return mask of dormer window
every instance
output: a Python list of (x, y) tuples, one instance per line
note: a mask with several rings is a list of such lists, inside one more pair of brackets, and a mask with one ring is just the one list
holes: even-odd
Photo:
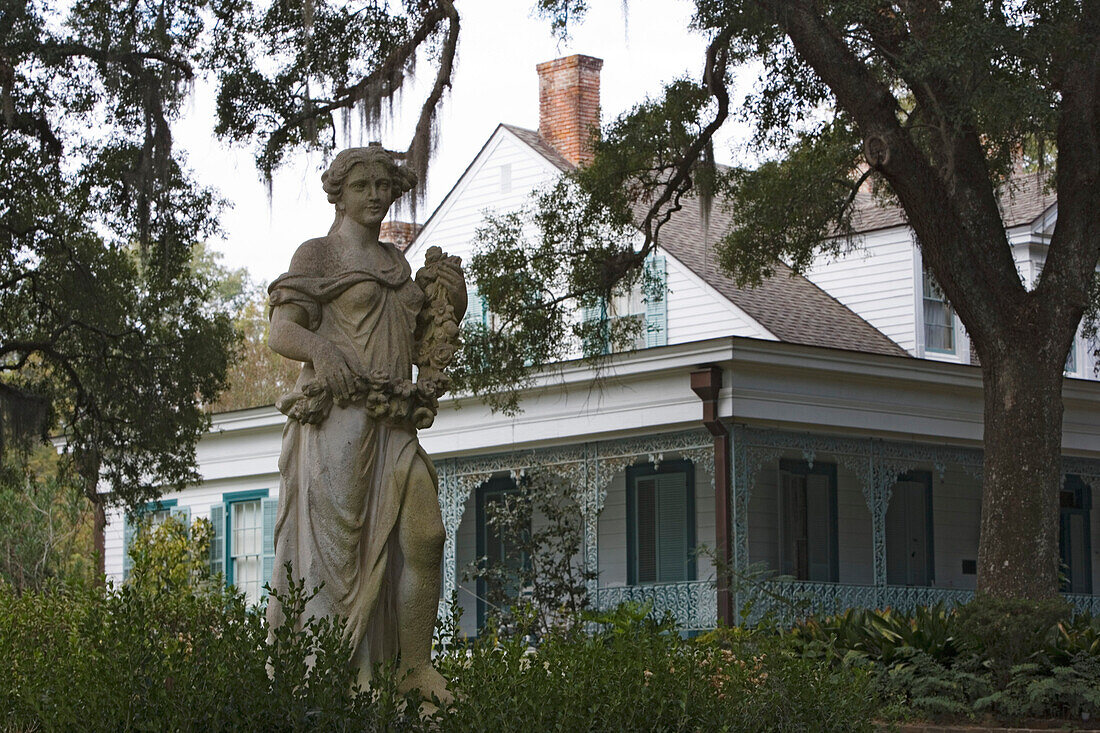
[(1069, 375), (1074, 375), (1077, 371), (1077, 343), (1075, 338), (1071, 343), (1064, 367), (1064, 372)]
[(954, 353), (956, 349), (956, 339), (954, 323), (954, 312), (932, 274), (926, 268), (923, 272), (923, 305), (925, 350), (944, 353)]

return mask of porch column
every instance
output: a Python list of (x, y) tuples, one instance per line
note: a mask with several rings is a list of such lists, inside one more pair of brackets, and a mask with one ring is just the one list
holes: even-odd
[(877, 588), (884, 588), (887, 584), (886, 517), (893, 490), (898, 474), (898, 468), (883, 464), (881, 457), (877, 455), (872, 444), (870, 474), (870, 486), (865, 486), (865, 498), (868, 502), (872, 524), (873, 583)]
[(717, 580), (717, 616), (720, 624), (732, 627), (734, 616), (733, 600), (729, 586), (730, 571), (733, 555), (730, 538), (731, 480), (731, 456), (728, 430), (719, 418), (718, 399), (722, 384), (722, 370), (716, 366), (691, 372), (691, 388), (703, 402), (703, 423), (713, 437), (713, 455), (712, 475), (714, 479), (716, 563), (718, 567)]
[(598, 461), (593, 444), (585, 444), (584, 449), (584, 461), (580, 464), (579, 478), (580, 490), (578, 500), (583, 522), (583, 564), (585, 571), (593, 576), (585, 581), (587, 596), (592, 607), (598, 607), (599, 567), (598, 546), (598, 520), (606, 498), (607, 489), (610, 479), (606, 482), (599, 481)]
[(446, 533), (443, 553), (442, 594), (438, 613), (441, 620), (449, 619), (452, 613), (452, 604), (457, 585), (457, 532), (462, 520), (466, 504), (473, 488), (487, 480), (492, 474), (475, 474), (459, 475), (456, 461), (452, 459), (436, 465), (439, 476), (439, 500), (443, 524)]

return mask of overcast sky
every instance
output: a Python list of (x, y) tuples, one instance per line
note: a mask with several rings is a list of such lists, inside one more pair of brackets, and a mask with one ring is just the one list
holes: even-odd
[[(632, 0), (625, 21), (622, 0), (592, 0), (592, 10), (568, 43), (559, 45), (549, 32), (549, 23), (532, 15), (533, 0), (460, 0), (456, 2), (462, 21), (453, 85), (439, 118), (439, 145), (430, 170), (426, 204), (417, 214), (425, 222), (498, 124), (504, 122), (534, 129), (538, 127), (537, 63), (579, 52), (604, 59), (601, 77), (602, 118), (605, 123), (649, 95), (657, 94), (663, 83), (686, 74), (698, 78), (703, 64), (705, 40), (687, 30), (693, 3), (681, 0)], [(326, 233), (333, 213), (320, 188), (320, 174), (324, 164), (319, 155), (300, 154), (275, 175), (271, 201), (254, 167), (251, 150), (230, 148), (213, 137), (213, 88), (199, 83), (189, 115), (177, 126), (177, 142), (187, 149), (198, 179), (219, 189), (234, 205), (223, 217), (226, 240), (213, 243), (227, 266), (248, 268), (255, 278), (269, 281), (285, 270), (295, 249), (303, 240)], [(380, 138), (387, 148), (405, 150), (425, 88), (435, 76), (425, 63), (419, 67), (420, 84), (405, 94), (407, 114), (399, 116), (390, 130), (353, 132), (353, 145)], [(730, 160), (729, 142), (720, 142), (715, 151), (720, 162)]]

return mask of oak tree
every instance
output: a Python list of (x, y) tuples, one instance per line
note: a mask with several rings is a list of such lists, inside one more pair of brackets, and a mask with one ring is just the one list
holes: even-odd
[[(1096, 312), (1100, 229), (1100, 1), (1045, 0), (943, 2), (936, 0), (697, 0), (693, 25), (709, 39), (702, 78), (677, 80), (606, 127), (595, 145), (595, 161), (571, 177), (586, 195), (579, 211), (602, 211), (605, 222), (636, 222), (642, 241), (592, 250), (586, 237), (562, 238), (554, 275), (579, 298), (618, 293), (660, 244), (662, 224), (692, 196), (730, 208), (733, 229), (713, 232), (717, 259), (745, 286), (760, 280), (778, 259), (803, 269), (824, 249), (841, 247), (851, 232), (856, 192), (865, 184), (903, 210), (926, 263), (964, 324), (980, 362), (984, 387), (984, 468), (978, 577), (979, 590), (1006, 597), (1044, 598), (1057, 591), (1063, 371), (1070, 345), (1086, 311)], [(1024, 286), (1014, 262), (1000, 211), (1020, 169), (1030, 170), (1058, 196), (1057, 217), (1041, 276), (1031, 289)], [(479, 285), (502, 322), (521, 324), (520, 311), (505, 294), (539, 276), (539, 248), (518, 242), (516, 227), (483, 237)], [(713, 164), (713, 136), (734, 121), (751, 126), (748, 147), (753, 163), (724, 169)], [(539, 4), (562, 27), (587, 4), (573, 0), (544, 0)], [(534, 218), (559, 222), (571, 216), (549, 198)], [(747, 84), (743, 103), (734, 104), (735, 82)], [(508, 261), (505, 272), (487, 265)]]

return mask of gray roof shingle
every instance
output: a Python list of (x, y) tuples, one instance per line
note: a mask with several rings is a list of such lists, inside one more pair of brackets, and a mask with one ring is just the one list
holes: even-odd
[(907, 352), (859, 316), (809, 280), (780, 262), (776, 262), (773, 274), (754, 287), (740, 287), (718, 268), (712, 248), (714, 241), (731, 227), (731, 221), (720, 205), (713, 205), (708, 228), (704, 229), (697, 200), (684, 199), (683, 208), (660, 229), (660, 246), (783, 342), (907, 357)]
[[(1042, 173), (1021, 173), (1013, 176), (998, 192), (1002, 218), (1006, 228), (1032, 223), (1056, 202), (1056, 194), (1046, 186), (1046, 175)], [(857, 194), (852, 224), (856, 232), (865, 232), (907, 224), (905, 213), (897, 203), (880, 201), (870, 194), (861, 192)]]
[[(713, 239), (732, 225), (719, 204), (713, 207), (708, 228), (704, 230), (697, 201), (684, 199), (682, 209), (661, 228), (660, 246), (779, 339), (791, 343), (908, 357), (907, 352), (833, 297), (782, 263), (777, 263), (773, 274), (755, 288), (738, 287), (733, 280), (719, 270), (711, 251)], [(563, 172), (574, 168), (536, 132), (509, 125), (503, 126), (550, 161)]]

